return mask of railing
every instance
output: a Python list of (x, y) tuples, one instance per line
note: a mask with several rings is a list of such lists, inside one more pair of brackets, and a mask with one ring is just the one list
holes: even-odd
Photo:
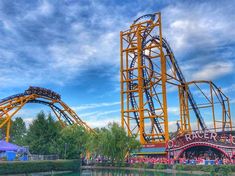
[(30, 154), (29, 156), (29, 160), (58, 160), (59, 159), (59, 155), (34, 155)]

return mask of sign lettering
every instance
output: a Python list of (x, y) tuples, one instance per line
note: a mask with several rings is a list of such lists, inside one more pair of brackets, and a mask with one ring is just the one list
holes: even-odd
[(217, 138), (217, 133), (213, 132), (212, 133), (206, 132), (202, 133), (198, 132), (193, 132), (190, 134), (185, 134), (185, 140), (189, 142), (189, 141), (197, 139), (206, 139), (210, 140), (217, 141), (216, 136)]

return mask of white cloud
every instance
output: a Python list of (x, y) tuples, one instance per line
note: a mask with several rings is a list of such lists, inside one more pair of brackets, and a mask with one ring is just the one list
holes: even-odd
[(92, 119), (97, 118), (101, 118), (103, 119), (107, 117), (107, 115), (112, 114), (119, 112), (121, 111), (118, 109), (114, 109), (116, 110), (111, 110), (95, 111), (91, 112), (81, 113), (78, 115), (81, 116), (83, 118), (94, 118)]
[(38, 11), (39, 11), (41, 15), (47, 15), (52, 13), (53, 9), (53, 7), (48, 1), (44, 0), (43, 0), (39, 7), (38, 6)]
[[(0, 15), (0, 18), (4, 25), (5, 29), (12, 31), (9, 37), (3, 39), (4, 43), (17, 44), (15, 48), (2, 52), (2, 58), (7, 58), (16, 59), (25, 55), (29, 55), (31, 60), (40, 63), (38, 69), (30, 65), (25, 59), (14, 63), (18, 66), (25, 65), (24, 72), (19, 74), (21, 72), (12, 66), (12, 74), (0, 69), (0, 74), (4, 76), (3, 80), (7, 80), (6, 85), (15, 85), (16, 82), (21, 85), (31, 83), (38, 84), (47, 82), (62, 85), (68, 81), (80, 76), (86, 70), (103, 65), (109, 65), (118, 71), (119, 61), (119, 31), (127, 29), (134, 19), (144, 14), (149, 13), (150, 10), (140, 10), (135, 16), (131, 18), (124, 14), (120, 14), (119, 11), (112, 11), (112, 9), (107, 8), (106, 4), (94, 1), (86, 3), (69, 3), (60, 8), (50, 1), (41, 0), (36, 7), (31, 7), (20, 13), (13, 19), (3, 14)], [(235, 35), (234, 28), (234, 22), (228, 19), (228, 13), (221, 13), (229, 11), (229, 7), (226, 2), (224, 7), (220, 8), (212, 5), (212, 7), (206, 3), (195, 3), (195, 6), (188, 8), (189, 4), (176, 3), (176, 5), (169, 5), (162, 10), (163, 31), (177, 53), (184, 53), (188, 48), (192, 49), (201, 46), (214, 46), (225, 43), (224, 41), (228, 40), (232, 41)], [(41, 36), (53, 36), (53, 39), (49, 40), (43, 38), (43, 45), (39, 45), (41, 38), (28, 38), (35, 35), (34, 30), (39, 31)], [(90, 10), (92, 12), (84, 19), (82, 14)], [(48, 15), (54, 18), (53, 22), (47, 20)], [(31, 26), (28, 26), (28, 19), (33, 19)], [(25, 81), (20, 78), (25, 76)], [(39, 29), (30, 28), (34, 26)], [(53, 13), (59, 11), (60, 13)]]
[(31, 123), (32, 125), (32, 123), (35, 118), (25, 118), (22, 120), (24, 120), (26, 127), (27, 129)]
[(172, 5), (168, 6), (162, 10), (163, 26), (163, 33), (170, 42), (174, 51), (178, 54), (183, 53), (189, 49), (196, 49), (199, 47), (208, 47), (208, 48), (220, 45), (228, 41), (235, 37), (234, 29), (235, 25), (234, 21), (228, 20), (234, 17), (234, 13), (229, 13), (233, 11), (230, 4), (225, 2), (223, 4), (223, 8), (220, 7), (221, 4), (215, 3), (216, 4), (210, 3), (205, 1), (204, 3), (193, 3), (193, 7), (191, 3), (179, 3)]
[(85, 35), (82, 31), (79, 37), (72, 33), (71, 36), (74, 36), (75, 41), (70, 41), (72, 42), (68, 44), (64, 44), (56, 43), (49, 46), (48, 49), (50, 56), (49, 66), (55, 70), (59, 70), (64, 75), (66, 79), (70, 79), (77, 75), (81, 74), (85, 70), (107, 64), (112, 65), (119, 63), (119, 59), (118, 50), (116, 50), (118, 41), (117, 33), (111, 32), (106, 33), (99, 36), (95, 36), (95, 40), (93, 43), (92, 41), (94, 37), (92, 33), (85, 33)]
[(235, 91), (235, 84), (233, 84), (227, 87), (223, 87), (222, 89), (223, 93), (227, 94)]
[(235, 99), (231, 99), (230, 102), (230, 104), (235, 104)]
[(194, 73), (193, 72), (192, 79), (195, 80), (213, 80), (217, 78), (221, 77), (225, 75), (233, 72), (234, 64), (231, 62), (226, 61), (224, 62), (215, 62), (202, 66), (201, 67), (201, 68)]
[[(116, 122), (119, 123), (120, 121), (120, 115), (117, 116), (117, 114), (120, 114), (120, 109), (116, 109), (106, 110), (107, 107), (111, 107), (113, 106), (120, 105), (120, 102), (102, 102), (104, 103), (99, 103), (80, 105), (82, 106), (72, 107), (72, 109), (73, 109), (77, 112), (78, 116), (90, 126), (93, 128), (98, 127), (104, 127), (108, 125), (108, 123)], [(96, 110), (91, 110), (91, 109), (95, 109)], [(84, 111), (86, 112), (81, 112)]]
[(99, 127), (97, 128), (105, 127), (110, 123), (116, 122), (116, 123), (120, 124), (120, 117), (114, 117), (111, 119), (95, 119), (97, 120), (90, 119), (86, 120), (86, 123), (90, 125), (92, 128), (96, 128)]
[(168, 112), (175, 115), (179, 115), (179, 107), (168, 107)]
[[(127, 24), (128, 18), (115, 15), (108, 13), (105, 4), (95, 2), (91, 2), (91, 4), (85, 5), (78, 2), (73, 5), (66, 5), (62, 3), (60, 8), (50, 1), (42, 0), (34, 5), (25, 7), (24, 11), (16, 16), (6, 16), (4, 12), (0, 12), (0, 18), (6, 31), (8, 31), (2, 40), (5, 46), (10, 46), (12, 47), (2, 49), (0, 56), (2, 58), (0, 62), (0, 73), (3, 81), (1, 86), (8, 87), (15, 87), (32, 84), (39, 85), (46, 84), (54, 84), (63, 85), (68, 82), (81, 75), (85, 71), (102, 66), (110, 65), (114, 69), (118, 70), (119, 62), (119, 31)], [(89, 11), (90, 9), (94, 9), (85, 20), (80, 13)], [(11, 63), (11, 69), (4, 69), (3, 63), (8, 67)], [(47, 17), (51, 17), (55, 20), (52, 21)], [(19, 9), (22, 4), (17, 4)], [(31, 62), (37, 63), (37, 65), (31, 64)], [(56, 12), (59, 12), (56, 17)]]
[(40, 1), (39, 2), (39, 3), (37, 7), (35, 9), (27, 11), (26, 12), (24, 15), (23, 19), (28, 20), (37, 20), (38, 17), (43, 17), (48, 16), (52, 14), (54, 10), (54, 7), (48, 2), (50, 1), (44, 0)]
[(120, 102), (104, 102), (100, 103), (86, 104), (80, 106), (72, 107), (72, 109), (75, 109), (73, 110), (78, 111), (90, 109), (101, 107), (106, 107), (111, 106), (120, 105)]
[(168, 127), (170, 132), (174, 132), (177, 131), (177, 121), (169, 121), (168, 125), (170, 125)]

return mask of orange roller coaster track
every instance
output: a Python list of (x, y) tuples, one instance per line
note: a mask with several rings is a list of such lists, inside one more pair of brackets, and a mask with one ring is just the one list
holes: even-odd
[[(182, 121), (186, 119), (187, 118), (183, 117), (185, 114), (190, 114), (190, 111), (192, 111), (192, 106), (186, 106), (185, 105), (184, 101), (185, 102), (188, 102), (187, 92), (188, 90), (192, 90), (196, 93), (199, 98), (197, 98), (197, 106), (198, 108), (201, 112), (206, 111), (211, 113), (207, 113), (207, 119), (214, 124), (210, 125), (213, 127), (209, 130), (218, 131), (232, 131), (232, 119), (230, 111), (230, 107), (229, 98), (223, 93), (221, 89), (216, 86), (212, 81), (200, 80), (196, 80), (198, 81), (193, 81), (185, 83), (184, 88), (184, 94), (179, 94), (180, 100), (181, 123), (182, 131), (188, 130), (188, 127), (183, 124), (188, 124)], [(199, 125), (199, 123), (197, 123), (197, 130), (200, 130)], [(181, 92), (182, 86), (179, 86), (179, 92)], [(185, 107), (188, 110), (185, 110), (184, 111)], [(188, 113), (183, 112), (188, 111)]]
[[(169, 87), (178, 88), (178, 94), (174, 98), (179, 100), (179, 104), (180, 114), (179, 113), (180, 123), (178, 126), (178, 135), (192, 131), (192, 121), (191, 117), (196, 116), (198, 130), (204, 131), (209, 130), (208, 124), (206, 124), (203, 118), (205, 114), (201, 113), (203, 108), (211, 108), (214, 130), (219, 127), (223, 131), (232, 130), (232, 122), (230, 113), (229, 100), (215, 84), (209, 81), (193, 81), (187, 83), (171, 48), (166, 39), (162, 37), (161, 13), (143, 15), (134, 21), (128, 30), (120, 32), (120, 64), (121, 100), (121, 124), (127, 131), (129, 135), (139, 137), (141, 144), (166, 144), (169, 140), (168, 97), (167, 99)], [(207, 83), (209, 86), (209, 92), (204, 93), (198, 84)], [(219, 111), (214, 107), (219, 103), (222, 113), (218, 116), (214, 115)], [(201, 96), (206, 98), (207, 105), (197, 100)], [(196, 86), (199, 96), (195, 96), (192, 86)], [(219, 121), (215, 117), (222, 119)]]
[(10, 138), (11, 119), (22, 107), (28, 103), (37, 103), (46, 105), (50, 107), (62, 126), (63, 127), (70, 125), (76, 124), (83, 127), (89, 132), (94, 132), (93, 129), (88, 126), (85, 122), (81, 120), (77, 114), (66, 104), (61, 100), (61, 96), (53, 91), (48, 89), (37, 87), (30, 87), (23, 93), (17, 94), (0, 100), (0, 119), (3, 119), (0, 124), (0, 128), (1, 128), (6, 125), (6, 141), (8, 142)]

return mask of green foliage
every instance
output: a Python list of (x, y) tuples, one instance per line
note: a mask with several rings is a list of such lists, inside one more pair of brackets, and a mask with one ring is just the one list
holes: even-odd
[[(0, 135), (0, 139), (5, 140), (6, 134), (7, 124), (5, 125), (1, 128), (0, 129), (0, 133), (1, 131)], [(0, 117), (0, 122), (1, 124), (7, 119), (5, 117), (1, 118)], [(11, 125), (13, 121), (11, 119)]]
[(204, 166), (198, 166), (196, 167), (202, 171), (207, 172), (214, 173), (218, 171), (219, 170), (215, 168), (218, 168), (212, 165), (210, 165), (206, 166), (202, 167)]
[(158, 163), (160, 164), (155, 164), (154, 167), (154, 169), (161, 170), (167, 169), (167, 165), (165, 164)]
[(227, 176), (231, 174), (232, 170), (231, 165), (223, 165), (223, 166), (219, 168), (218, 172), (220, 175)]
[[(11, 119), (10, 136), (10, 142), (20, 145), (24, 145), (24, 138), (26, 134), (26, 127), (25, 123), (21, 117), (16, 117), (15, 120), (13, 120)], [(0, 139), (2, 139), (4, 140), (6, 136), (6, 133), (7, 125), (4, 125), (0, 130), (1, 130), (0, 137)], [(6, 118), (1, 118), (0, 120), (1, 124), (5, 119)]]
[(132, 164), (132, 167), (137, 168), (141, 167), (140, 166), (140, 164), (139, 163), (136, 163)]
[(129, 166), (136, 168), (140, 168), (149, 169), (153, 169), (153, 164), (149, 163), (145, 163), (141, 162), (139, 163), (135, 163)]
[(99, 130), (95, 130), (97, 131), (97, 135), (93, 136), (91, 136), (90, 148), (92, 152), (96, 154), (98, 153), (109, 158), (114, 162), (123, 162), (125, 157), (127, 153), (129, 153), (133, 150), (138, 149), (140, 146), (139, 142), (133, 137), (128, 136), (123, 128), (121, 128), (117, 123), (113, 123), (108, 125), (108, 128), (103, 128)]
[(175, 170), (184, 170), (184, 165), (180, 164), (177, 164), (175, 168), (177, 169)]
[(155, 165), (151, 163), (146, 163), (140, 162), (142, 163), (135, 163), (131, 165), (131, 167), (138, 168), (153, 169), (153, 168), (157, 170), (162, 170), (170, 168), (172, 169), (173, 168), (169, 165), (165, 164), (158, 163), (160, 164), (155, 164)]
[(209, 168), (204, 168), (208, 166), (202, 165), (187, 165), (177, 164), (176, 166), (176, 170), (191, 171), (203, 171), (203, 169), (207, 169)]
[(0, 164), (0, 174), (17, 174), (24, 173), (24, 174), (36, 172), (40, 172), (57, 171), (78, 171), (80, 168), (80, 161), (78, 160), (62, 160), (58, 161), (41, 161), (15, 162), (4, 162)]
[(92, 134), (88, 135), (88, 139), (86, 145), (86, 149), (87, 147), (88, 151), (92, 152), (93, 155), (98, 155), (100, 153), (99, 148), (100, 150), (99, 146), (100, 148), (99, 143), (99, 135), (101, 131), (101, 130), (97, 128), (93, 130), (96, 131), (97, 134), (91, 133)]
[(16, 117), (12, 124), (11, 129), (11, 133), (10, 133), (11, 135), (10, 142), (14, 143), (21, 146), (24, 145), (25, 145), (25, 141), (23, 140), (25, 140), (26, 132), (26, 127), (25, 123), (21, 117)]
[(233, 165), (182, 165), (178, 164), (180, 165), (176, 165), (176, 169), (178, 170), (191, 171), (200, 171), (209, 172), (211, 175), (226, 176), (231, 174), (231, 172), (235, 171), (235, 166)]
[[(29, 146), (30, 153), (33, 154), (47, 155), (54, 154), (59, 154), (61, 158), (68, 159), (76, 159), (81, 157), (85, 155), (87, 150), (94, 155), (101, 155), (106, 157), (112, 160), (111, 164), (115, 163), (123, 163), (125, 156), (132, 151), (139, 148), (140, 144), (134, 137), (130, 137), (126, 134), (125, 130), (115, 123), (109, 124), (107, 128), (95, 129), (98, 134), (89, 134), (84, 128), (77, 125), (68, 126), (63, 129), (58, 121), (54, 121), (50, 113), (47, 117), (43, 111), (41, 111), (29, 126), (27, 130), (25, 123), (22, 118), (18, 117), (13, 121), (12, 121), (10, 142), (23, 146)], [(6, 124), (2, 130), (2, 138), (5, 138), (6, 128)], [(125, 164), (123, 164), (117, 164), (121, 166)], [(109, 165), (111, 163), (106, 163)], [(4, 120), (3, 118), (0, 120)]]
[(26, 138), (26, 142), (29, 146), (30, 150), (31, 153), (36, 154), (45, 154), (45, 155), (49, 154), (53, 154), (57, 153), (57, 140), (59, 136), (61, 128), (58, 122), (54, 121), (51, 116), (50, 113), (47, 118), (43, 111), (41, 111), (37, 116), (37, 117), (32, 123), (29, 127)]
[(64, 128), (60, 133), (58, 141), (58, 152), (61, 154), (59, 155), (63, 157), (66, 159), (75, 159), (80, 158), (81, 153), (82, 154), (85, 155), (87, 149), (86, 148), (89, 139), (90, 139), (89, 135), (85, 129), (85, 128), (82, 127), (77, 125), (72, 125), (74, 126), (69, 126)]

